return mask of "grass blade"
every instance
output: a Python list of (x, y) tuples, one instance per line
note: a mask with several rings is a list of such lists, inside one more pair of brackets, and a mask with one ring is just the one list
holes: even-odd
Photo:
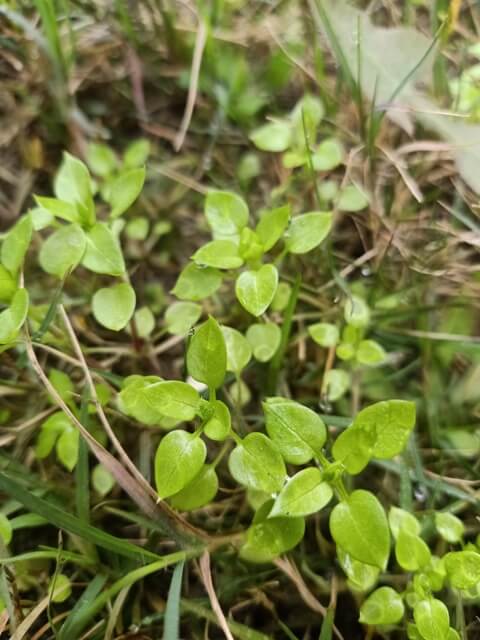
[[(89, 449), (87, 443), (83, 438), (79, 438), (79, 444), (78, 459), (75, 471), (75, 489), (76, 509), (77, 515), (83, 522), (88, 523), (90, 519), (89, 457)], [(90, 391), (87, 384), (83, 390), (81, 398), (80, 422), (88, 428), (88, 421), (89, 419), (88, 408), (90, 397)]]
[(99, 546), (119, 555), (131, 558), (143, 563), (148, 560), (159, 559), (158, 555), (109, 534), (97, 528), (83, 522), (83, 521), (45, 499), (35, 496), (3, 472), (0, 472), (0, 490), (19, 501), (26, 509), (44, 517), (53, 525), (70, 533), (74, 534)]
[[(75, 622), (75, 626), (71, 629), (68, 638), (78, 638), (85, 627), (103, 608), (108, 602), (122, 590), (132, 585), (136, 582), (145, 577), (161, 570), (170, 565), (184, 562), (187, 557), (187, 553), (182, 551), (173, 553), (165, 556), (159, 560), (129, 572), (96, 597), (89, 605), (82, 608), (81, 616), (79, 613)], [(63, 640), (67, 640), (66, 634)]]
[(83, 618), (84, 611), (87, 610), (98, 596), (102, 589), (106, 581), (106, 576), (98, 573), (88, 585), (63, 624), (58, 635), (57, 640), (66, 640), (72, 638), (78, 637), (77, 628), (76, 628), (78, 624)]
[(164, 629), (163, 640), (179, 640), (180, 612), (180, 603), (182, 579), (184, 566), (185, 562), (183, 561), (177, 564), (174, 570), (171, 581), (168, 595), (165, 613)]
[(280, 345), (270, 363), (268, 374), (267, 386), (269, 395), (275, 395), (278, 383), (278, 378), (281, 366), (284, 362), (284, 358), (287, 347), (294, 315), (301, 283), (301, 276), (297, 274), (289, 299), (282, 325)]

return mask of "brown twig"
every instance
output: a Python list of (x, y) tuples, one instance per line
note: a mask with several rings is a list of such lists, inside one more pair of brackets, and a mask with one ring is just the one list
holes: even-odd
[(227, 640), (234, 640), (233, 636), (228, 626), (228, 624), (219, 602), (215, 591), (211, 574), (210, 563), (210, 555), (208, 551), (205, 551), (200, 560), (199, 564), (201, 577), (206, 590), (209, 597), (212, 608), (223, 631)]
[(187, 133), (193, 113), (196, 100), (201, 63), (207, 38), (207, 28), (205, 22), (200, 18), (198, 28), (194, 49), (191, 69), (190, 82), (186, 105), (179, 132), (175, 138), (174, 147), (177, 152), (181, 149)]

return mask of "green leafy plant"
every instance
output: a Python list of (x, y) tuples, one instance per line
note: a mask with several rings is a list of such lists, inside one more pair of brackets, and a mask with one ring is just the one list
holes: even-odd
[[(205, 215), (214, 239), (199, 248), (179, 275), (172, 292), (179, 299), (166, 309), (163, 330), (186, 342), (185, 380), (137, 373), (115, 380), (118, 394), (102, 382), (89, 383), (89, 395), (77, 399), (74, 382), (61, 370), (51, 369), (45, 384), (55, 408), (41, 423), (35, 446), (36, 461), (46, 460), (54, 451), (62, 467), (92, 486), (101, 500), (114, 491), (115, 485), (130, 486), (104, 448), (107, 439), (99, 424), (109, 424), (104, 411), (114, 399), (115, 409), (145, 428), (155, 431), (158, 443), (153, 457), (155, 497), (174, 519), (213, 503), (219, 490), (218, 466), (225, 461), (230, 484), (244, 492), (252, 513), (249, 526), (236, 539), (239, 558), (251, 564), (273, 562), (303, 542), (309, 517), (326, 514), (338, 562), (352, 591), (365, 595), (358, 614), (361, 623), (383, 630), (405, 622), (409, 638), (454, 640), (457, 636), (447, 606), (437, 595), (448, 586), (462, 599), (479, 598), (480, 553), (476, 544), (464, 542), (465, 526), (453, 513), (439, 512), (418, 517), (408, 510), (394, 506), (387, 511), (373, 491), (354, 487), (354, 478), (372, 464), (392, 461), (403, 453), (412, 435), (416, 413), (415, 403), (400, 399), (380, 400), (358, 411), (334, 437), (315, 408), (274, 392), (261, 397), (263, 413), (253, 424), (242, 413), (252, 394), (243, 379), (254, 360), (273, 371), (285, 347), (299, 286), (282, 279), (286, 262), (312, 252), (321, 245), (332, 228), (333, 214), (323, 210), (292, 215), (289, 205), (265, 210), (251, 227), (249, 207), (241, 197), (231, 192), (210, 190), (205, 201)], [(36, 197), (38, 208), (25, 215), (5, 236), (1, 247), (2, 345), (12, 348), (27, 317), (29, 296), (22, 284), (22, 265), (36, 227), (53, 229), (39, 248), (39, 264), (45, 272), (61, 281), (60, 291), (75, 268), (117, 279), (114, 284), (96, 289), (90, 302), (95, 320), (110, 331), (122, 331), (134, 317), (135, 336), (148, 337), (155, 329), (155, 317), (148, 307), (136, 309), (136, 293), (128, 281), (126, 261), (120, 245), (118, 219), (140, 194), (145, 169), (130, 168), (147, 154), (144, 144), (125, 154), (123, 168), (106, 146), (91, 147), (88, 162), (102, 181), (98, 191), (84, 163), (66, 153), (55, 183), (55, 198)], [(351, 294), (344, 300), (342, 324), (322, 321), (308, 325), (307, 332), (315, 343), (350, 366), (350, 370), (330, 366), (325, 373), (322, 390), (331, 402), (340, 399), (351, 384), (351, 373), (385, 364), (388, 356), (382, 346), (368, 336), (372, 312), (363, 296)], [(200, 321), (208, 302), (222, 289), (237, 302), (236, 311), (248, 326), (243, 332), (212, 317)], [(50, 328), (59, 302), (54, 302), (39, 322), (37, 308), (31, 309), (31, 324), (38, 336), (55, 345), (57, 338)], [(69, 600), (72, 588), (69, 576), (56, 572), (47, 589), (53, 604)], [(395, 564), (408, 574), (403, 591), (384, 583), (383, 575)], [(429, 527), (445, 543), (462, 547), (433, 554), (426, 535)], [(5, 545), (10, 544), (17, 523), (1, 513), (0, 534)], [(55, 522), (64, 522), (63, 516), (36, 499), (26, 499), (35, 514), (54, 513)], [(110, 210), (106, 221), (98, 221), (94, 197), (99, 192)], [(96, 453), (99, 462), (91, 469), (85, 465), (84, 437)], [(143, 479), (133, 493), (141, 505), (153, 490)], [(69, 528), (97, 540), (95, 532), (67, 519)], [(63, 319), (71, 338), (76, 336), (63, 310)], [(139, 224), (130, 237), (145, 238)], [(16, 485), (8, 485), (15, 495), (23, 495)], [(134, 479), (137, 469), (127, 466)], [(120, 545), (126, 555), (134, 551)], [(288, 126), (295, 133), (295, 119)]]

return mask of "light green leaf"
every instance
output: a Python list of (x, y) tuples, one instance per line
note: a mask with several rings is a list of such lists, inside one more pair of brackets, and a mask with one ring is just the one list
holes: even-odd
[[(61, 398), (63, 400), (68, 403), (72, 400), (72, 395), (74, 391), (74, 386), (69, 376), (64, 372), (54, 368), (51, 368), (49, 372), (48, 378), (51, 383)], [(54, 402), (53, 397), (51, 402)]]
[(134, 418), (145, 425), (158, 425), (165, 417), (161, 412), (149, 404), (148, 399), (144, 397), (144, 392), (147, 387), (158, 382), (162, 382), (162, 379), (156, 376), (147, 376), (133, 375), (126, 378), (124, 381), (123, 387), (118, 397), (118, 402), (120, 410), (124, 413)]
[(244, 486), (271, 494), (278, 491), (282, 488), (286, 473), (284, 462), (271, 440), (261, 433), (256, 432), (248, 434), (229, 456), (229, 469), (231, 474), (236, 481)]
[(405, 528), (400, 528), (395, 545), (395, 554), (398, 564), (404, 569), (408, 571), (415, 571), (429, 564), (431, 558), (431, 554), (428, 546), (419, 536), (411, 534)]
[(197, 328), (189, 343), (186, 359), (186, 364), (188, 372), (195, 380), (207, 384), (209, 388), (215, 389), (221, 386), (225, 376), (227, 364), (227, 351), (224, 337), (221, 328), (215, 319), (210, 316), (207, 321)]
[(218, 478), (214, 468), (206, 464), (195, 477), (179, 492), (170, 497), (170, 504), (176, 509), (182, 511), (191, 511), (200, 508), (209, 503), (213, 500), (218, 490)]
[(54, 217), (51, 213), (44, 209), (39, 207), (35, 207), (29, 210), (29, 214), (31, 218), (33, 230), (38, 231), (43, 229), (47, 227), (53, 223)]
[(222, 326), (221, 328), (225, 341), (227, 352), (227, 370), (239, 374), (248, 364), (252, 356), (252, 350), (248, 341), (239, 331), (230, 327)]
[(362, 340), (359, 344), (356, 353), (356, 359), (361, 364), (369, 366), (377, 366), (384, 363), (386, 361), (387, 355), (382, 346), (374, 340)]
[(90, 143), (87, 149), (86, 160), (88, 165), (94, 174), (102, 177), (106, 177), (112, 174), (116, 169), (118, 165), (117, 159), (111, 148), (104, 144), (100, 143)]
[(315, 171), (331, 171), (341, 164), (343, 160), (344, 152), (342, 145), (336, 138), (330, 138), (323, 141), (317, 148), (312, 155), (312, 163)]
[(290, 253), (299, 254), (303, 254), (312, 250), (322, 243), (327, 236), (332, 226), (333, 216), (332, 212), (310, 212), (292, 218), (289, 228), (285, 236), (287, 249)]
[(339, 331), (336, 325), (330, 323), (321, 322), (308, 326), (308, 333), (316, 343), (323, 347), (332, 347), (336, 345), (339, 339)]
[(62, 163), (54, 181), (54, 188), (55, 196), (60, 200), (68, 202), (77, 206), (83, 223), (92, 225), (95, 221), (95, 209), (93, 201), (90, 175), (87, 168), (83, 162), (64, 151)]
[(17, 290), (12, 299), (9, 307), (0, 313), (0, 344), (7, 344), (13, 341), (17, 336), (26, 319), (29, 305), (29, 296), (26, 289), (22, 288)]
[(61, 433), (56, 443), (56, 450), (57, 456), (61, 463), (65, 466), (67, 470), (72, 471), (75, 467), (78, 461), (79, 441), (79, 432), (74, 428), (70, 426), (70, 427)]
[(144, 339), (151, 335), (155, 327), (155, 318), (152, 312), (149, 307), (145, 306), (135, 311), (134, 318), (137, 336)]
[(292, 133), (292, 128), (290, 123), (285, 121), (275, 121), (262, 126), (254, 130), (249, 137), (256, 147), (264, 151), (275, 152), (281, 152), (287, 150), (290, 144)]
[(449, 615), (447, 607), (440, 601), (431, 597), (430, 599), (421, 601), (416, 604), (414, 608), (414, 618), (417, 628), (424, 640), (447, 640), (449, 632)]
[(38, 436), (35, 449), (35, 454), (38, 459), (44, 459), (50, 454), (59, 436), (65, 431), (74, 428), (70, 421), (64, 413), (60, 411), (49, 416), (41, 425), (41, 430)]
[(443, 432), (443, 435), (447, 438), (450, 445), (455, 451), (455, 453), (461, 457), (468, 458), (476, 458), (480, 453), (480, 433), (473, 432), (463, 429), (455, 428), (453, 429), (448, 429)]
[(210, 242), (204, 245), (193, 254), (192, 258), (197, 265), (217, 268), (222, 269), (234, 269), (242, 266), (243, 260), (239, 254), (238, 246), (232, 240), (218, 239)]
[(360, 473), (366, 467), (372, 456), (372, 441), (368, 434), (363, 431), (350, 426), (337, 437), (332, 449), (332, 453), (336, 461), (342, 462), (346, 470), (353, 475)]
[(50, 583), (49, 588), (49, 596), (52, 602), (57, 603), (61, 603), (67, 600), (71, 595), (72, 591), (70, 579), (66, 575), (62, 574), (55, 574)]
[(463, 550), (465, 551), (451, 552), (444, 557), (444, 564), (448, 579), (453, 587), (459, 589), (469, 589), (480, 583), (480, 554), (472, 550)]
[(364, 409), (357, 414), (353, 424), (353, 428), (363, 430), (372, 440), (372, 456), (378, 458), (387, 459), (399, 454), (404, 448), (415, 424), (416, 412), (415, 403), (402, 400), (390, 400), (376, 403)]
[(110, 218), (116, 218), (129, 209), (141, 193), (145, 179), (145, 168), (129, 169), (121, 173), (113, 182), (109, 191), (109, 196), (107, 200), (111, 207)]
[(88, 269), (96, 273), (118, 276), (122, 275), (125, 271), (125, 265), (121, 248), (117, 238), (106, 224), (101, 222), (96, 224), (86, 232), (86, 249), (82, 261), (82, 265)]
[(391, 625), (399, 623), (403, 617), (405, 612), (403, 601), (399, 593), (390, 587), (385, 586), (377, 589), (373, 592), (361, 606), (359, 620), (362, 624), (375, 625)]
[(180, 492), (199, 473), (206, 459), (206, 446), (199, 436), (180, 430), (175, 430), (163, 437), (156, 452), (154, 465), (155, 469), (155, 480), (158, 494), (160, 498), (165, 498)]
[(194, 263), (190, 263), (182, 270), (172, 291), (175, 296), (181, 300), (187, 300), (198, 301), (208, 297), (217, 291), (222, 282), (222, 277), (221, 272), (216, 269), (209, 267), (201, 267)]
[(32, 233), (32, 223), (31, 216), (27, 214), (21, 217), (13, 227), (9, 230), (4, 239), (1, 247), (0, 254), (1, 263), (10, 273), (13, 277), (17, 274), (23, 264), (24, 258), (30, 244)]
[(192, 326), (194, 326), (200, 317), (202, 312), (202, 307), (196, 303), (190, 302), (184, 302), (182, 301), (171, 304), (168, 308), (164, 316), (166, 329), (170, 333), (174, 335), (185, 336), (188, 334)]
[(336, 181), (332, 180), (323, 180), (318, 186), (319, 195), (321, 200), (327, 202), (334, 200), (338, 192), (338, 186)]
[(66, 201), (64, 201), (54, 198), (34, 196), (35, 201), (40, 208), (49, 212), (53, 216), (71, 222), (79, 222), (80, 218), (78, 210), (76, 205)]
[(345, 321), (350, 325), (357, 328), (364, 328), (370, 323), (370, 310), (364, 299), (352, 294), (346, 301), (344, 308), (344, 313)]
[(281, 207), (266, 211), (261, 214), (261, 218), (256, 227), (256, 231), (265, 251), (269, 251), (276, 243), (280, 239), (288, 225), (290, 219), (291, 211), (290, 205), (286, 205)]
[(355, 349), (354, 345), (349, 343), (341, 342), (336, 349), (336, 354), (339, 359), (343, 361), (348, 361), (352, 359), (355, 355)]
[(12, 537), (12, 533), (13, 533), (11, 524), (5, 514), (0, 513), (0, 538), (3, 542), (4, 546), (10, 544)]
[(303, 518), (273, 518), (254, 524), (248, 529), (246, 543), (241, 547), (240, 552), (241, 557), (249, 562), (258, 563), (264, 563), (269, 562), (294, 547), (302, 540), (305, 530), (305, 522)]
[(240, 232), (239, 245), (239, 254), (245, 262), (255, 264), (259, 262), (265, 251), (262, 243), (257, 233), (248, 227), (246, 227)]
[(17, 284), (15, 279), (10, 273), (4, 266), (0, 264), (0, 303), (8, 304), (12, 298), (17, 288)]
[(369, 204), (369, 200), (366, 194), (355, 185), (349, 185), (341, 190), (337, 202), (337, 208), (342, 211), (355, 212), (365, 209)]
[(164, 416), (180, 420), (191, 421), (195, 416), (199, 406), (200, 399), (197, 391), (190, 385), (186, 383), (178, 381), (160, 381), (145, 385), (141, 392), (141, 399), (148, 404), (151, 408)]
[(341, 547), (337, 545), (337, 556), (340, 564), (348, 577), (348, 585), (355, 591), (363, 592), (368, 591), (372, 588), (377, 581), (379, 573), (379, 569), (371, 565), (360, 562), (347, 553)]
[(288, 169), (297, 168), (302, 166), (308, 163), (308, 155), (305, 149), (303, 149), (296, 151), (287, 151), (283, 154), (282, 159), (282, 163), (284, 167)]
[(244, 200), (236, 194), (228, 191), (209, 190), (205, 202), (205, 215), (213, 234), (216, 239), (229, 236), (235, 236), (247, 225), (249, 214), (248, 207)]
[(150, 151), (150, 143), (148, 139), (140, 138), (129, 144), (123, 155), (123, 160), (126, 167), (135, 168), (143, 166), (147, 161)]
[(266, 430), (287, 462), (294, 464), (304, 464), (310, 461), (315, 454), (321, 451), (326, 439), (326, 429), (324, 423), (316, 413), (296, 402), (279, 397), (273, 397), (266, 400), (263, 404), (263, 408), (266, 418)]
[(125, 228), (125, 232), (128, 238), (132, 240), (139, 241), (143, 241), (147, 238), (150, 228), (150, 224), (148, 218), (141, 216), (137, 216), (137, 217), (130, 219)]
[(389, 511), (388, 517), (389, 525), (393, 536), (396, 540), (401, 530), (402, 530), (414, 536), (418, 536), (421, 530), (420, 523), (414, 515), (403, 509), (392, 506)]
[(64, 278), (68, 272), (72, 271), (81, 261), (86, 249), (86, 236), (82, 229), (79, 225), (73, 223), (62, 227), (51, 234), (42, 246), (39, 255), (39, 261), (41, 266), (44, 271), (60, 278)]
[(218, 400), (209, 403), (209, 405), (213, 405), (213, 413), (204, 426), (204, 433), (211, 439), (217, 441), (222, 441), (226, 439), (230, 433), (231, 429), (231, 417), (230, 412), (226, 404)]
[(284, 282), (279, 282), (275, 295), (270, 306), (272, 311), (284, 311), (286, 308), (290, 299), (292, 288), (288, 283)]
[(99, 494), (102, 498), (109, 494), (115, 485), (115, 480), (112, 474), (101, 464), (98, 464), (93, 468), (91, 477), (94, 490)]
[(260, 175), (262, 169), (259, 155), (255, 152), (247, 152), (242, 154), (236, 166), (236, 173), (240, 183), (244, 188), (248, 186), (252, 179)]
[(311, 467), (300, 471), (291, 478), (288, 481), (276, 499), (269, 517), (280, 516), (291, 517), (306, 516), (317, 512), (329, 503), (333, 496), (333, 492), (329, 484), (322, 481), (321, 472), (316, 467)]
[(248, 270), (241, 273), (236, 280), (235, 288), (236, 296), (240, 303), (248, 312), (257, 317), (264, 313), (272, 301), (276, 291), (278, 283), (278, 272), (275, 266), (271, 264), (265, 264), (256, 271)]
[(99, 289), (94, 295), (92, 301), (92, 309), (95, 319), (103, 326), (113, 331), (120, 331), (127, 325), (133, 315), (135, 309), (136, 297), (134, 289), (128, 283), (121, 283), (107, 288)]
[(465, 528), (463, 522), (456, 516), (447, 512), (437, 512), (435, 515), (435, 525), (437, 530), (443, 539), (444, 538), (447, 542), (454, 543), (460, 543), (465, 532)]
[(330, 529), (333, 539), (349, 554), (358, 561), (370, 564), (384, 570), (387, 564), (390, 548), (390, 539), (387, 519), (382, 506), (376, 497), (370, 492), (363, 490), (356, 490), (344, 501), (336, 505), (330, 515)]
[(228, 391), (234, 404), (235, 404), (241, 407), (248, 405), (251, 400), (251, 392), (249, 388), (242, 379), (240, 379), (231, 384)]
[(306, 93), (297, 103), (291, 113), (291, 119), (293, 127), (293, 146), (297, 149), (303, 150), (306, 147), (307, 141), (311, 144), (316, 140), (317, 128), (323, 117), (325, 112), (324, 106), (320, 98)]
[(261, 362), (267, 362), (274, 356), (280, 344), (281, 338), (281, 330), (274, 322), (252, 324), (247, 331), (246, 337), (251, 347), (255, 359)]
[(338, 369), (334, 368), (326, 372), (323, 379), (322, 390), (325, 394), (328, 401), (333, 402), (337, 401), (339, 399), (347, 392), (351, 385), (351, 379), (349, 373), (342, 369)]

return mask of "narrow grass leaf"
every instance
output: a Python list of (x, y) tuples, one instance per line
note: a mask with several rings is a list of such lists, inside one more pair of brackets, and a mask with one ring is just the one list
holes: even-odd
[(172, 577), (169, 589), (165, 613), (163, 640), (179, 640), (180, 610), (180, 603), (182, 579), (185, 562), (184, 560), (176, 564)]

